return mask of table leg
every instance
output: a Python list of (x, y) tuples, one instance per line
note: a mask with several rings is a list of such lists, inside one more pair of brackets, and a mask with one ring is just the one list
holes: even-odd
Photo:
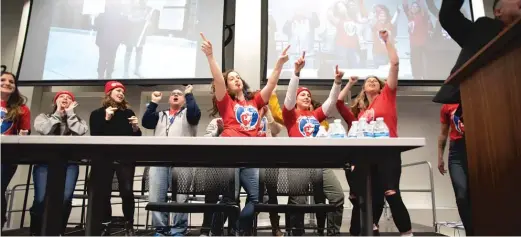
[(62, 216), (64, 205), (64, 190), (66, 175), (66, 167), (67, 163), (57, 160), (48, 164), (47, 182), (46, 186), (44, 206), (44, 211), (42, 219), (42, 227), (41, 234), (44, 236), (56, 236), (60, 235), (63, 228), (63, 223), (62, 219), (66, 217)]
[(90, 177), (88, 184), (88, 201), (85, 236), (100, 236), (103, 228), (102, 222), (105, 220), (106, 207), (106, 203), (110, 201), (110, 197), (113, 173), (112, 170), (111, 162), (103, 161), (93, 161)]
[[(372, 198), (372, 188), (371, 183), (372, 176), (370, 171), (370, 167), (369, 165), (364, 169), (365, 175), (365, 194), (362, 198), (362, 202), (364, 206), (365, 207), (361, 207), (361, 217), (362, 215), (361, 224), (363, 229), (362, 230), (362, 235), (365, 236), (372, 236), (374, 235), (373, 230), (373, 221)], [(365, 209), (366, 211), (363, 210)]]

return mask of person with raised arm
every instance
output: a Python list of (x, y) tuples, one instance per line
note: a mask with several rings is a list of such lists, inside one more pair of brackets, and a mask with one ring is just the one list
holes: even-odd
[[(161, 92), (157, 91), (152, 92), (151, 97), (151, 101), (148, 105), (142, 119), (143, 128), (154, 129), (154, 136), (169, 137), (177, 137), (181, 136), (188, 137), (195, 137), (197, 134), (197, 129), (201, 116), (201, 112), (192, 93), (193, 85), (188, 85), (183, 91), (176, 89), (171, 92), (169, 98), (169, 109), (165, 110), (157, 111), (157, 107), (163, 96)], [(167, 196), (169, 188), (176, 188), (170, 187), (172, 178), (172, 167), (160, 167), (152, 166), (149, 171), (149, 202), (167, 202)], [(173, 218), (174, 222), (171, 228), (169, 224), (169, 213), (153, 211), (152, 214), (152, 226), (155, 228), (157, 236), (164, 235), (171, 235), (176, 236), (185, 235), (188, 227), (188, 213), (175, 213)], [(187, 202), (188, 195), (184, 194), (177, 194), (174, 202), (181, 203)]]
[[(334, 102), (338, 97), (341, 86), (341, 82), (344, 72), (339, 70), (337, 65), (335, 71), (335, 79), (330, 93), (328, 98), (321, 107), (310, 110), (312, 96), (310, 90), (304, 87), (299, 87), (299, 80), (300, 72), (305, 64), (305, 51), (302, 55), (295, 63), (294, 73), (290, 80), (286, 96), (284, 101), (283, 114), (284, 125), (287, 128), (289, 137), (316, 137), (320, 126), (320, 122), (324, 121), (335, 109)], [(342, 222), (344, 199), (344, 194), (340, 183), (331, 169), (323, 169), (323, 182), (324, 194), (331, 204), (335, 205), (337, 209), (335, 212), (328, 213), (327, 235), (339, 235)], [(323, 234), (325, 222), (325, 215), (317, 214), (317, 223), (319, 227), (319, 234)], [(302, 220), (303, 214), (295, 214), (293, 218)], [(318, 203), (325, 203), (325, 200), (314, 200)], [(296, 216), (301, 215), (301, 217)]]
[[(121, 83), (117, 81), (108, 81), (105, 85), (104, 93), (105, 95), (102, 103), (102, 107), (91, 112), (89, 123), (92, 136), (141, 136), (142, 133), (138, 125), (138, 119), (135, 115), (134, 111), (130, 109), (130, 105), (125, 98), (125, 86)], [(130, 236), (134, 235), (133, 223), (134, 219), (134, 212), (135, 206), (133, 188), (135, 168), (134, 164), (123, 160), (116, 159), (119, 164), (113, 164), (111, 174), (106, 176), (106, 182), (112, 183), (114, 172), (118, 180), (120, 196), (122, 200), (122, 206), (125, 223), (125, 235)], [(104, 223), (110, 223), (112, 214), (110, 198), (107, 198), (107, 202), (104, 208), (106, 213)], [(102, 235), (110, 234), (110, 230), (106, 228), (102, 230)], [(89, 186), (89, 190), (93, 187)]]
[[(494, 0), (492, 8), (495, 18), (481, 17), (474, 22), (465, 17), (461, 10), (465, 0), (443, 0), (439, 13), (439, 20), (442, 26), (456, 43), (462, 48), (455, 64), (450, 73), (451, 75), (463, 65), (482, 48), (501, 32), (506, 27), (515, 22), (521, 15), (521, 0)], [(460, 103), (460, 94), (459, 85), (454, 85), (451, 83), (444, 83), (433, 99), (433, 102), (445, 104), (456, 104)], [(455, 113), (455, 114), (463, 119), (462, 107), (461, 103)]]
[[(31, 117), (29, 108), (26, 106), (27, 98), (20, 93), (16, 83), (16, 77), (13, 73), (5, 71), (6, 67), (2, 64), (1, 79), (1, 99), (0, 114), (1, 134), (2, 136), (23, 135), (29, 135), (31, 128)], [(7, 201), (5, 195), (7, 188), (17, 169), (17, 165), (1, 163), (1, 197), (2, 195), (1, 204), (1, 214), (2, 228), (7, 220), (6, 216), (7, 206)]]
[[(346, 179), (352, 191), (350, 194), (349, 199), (353, 206), (349, 232), (353, 236), (357, 236), (361, 234), (361, 229), (360, 214), (361, 216), (360, 204), (355, 195), (355, 190), (363, 187), (364, 183), (362, 182), (355, 182), (356, 175), (352, 175), (351, 173), (354, 169), (355, 165), (352, 161), (349, 165), (348, 163), (345, 169), (344, 168)], [(385, 202), (384, 201), (383, 189), (381, 186), (381, 180), (377, 180), (373, 177), (371, 185), (372, 189), (373, 223), (373, 230), (377, 236), (379, 232), (378, 224), (382, 214)], [(339, 98), (347, 98), (351, 99), (351, 88), (355, 85), (358, 80), (358, 76), (351, 76), (348, 83), (340, 93)], [(353, 123), (356, 119), (350, 110), (340, 107), (339, 112), (348, 125), (348, 131)], [(337, 102), (337, 106), (343, 106), (344, 102), (344, 99), (339, 99)]]
[[(250, 92), (246, 83), (237, 72), (233, 70), (229, 70), (223, 73), (214, 57), (211, 42), (201, 33), (202, 40), (203, 40), (201, 49), (207, 57), (210, 68), (213, 78), (213, 84), (212, 88), (213, 92), (213, 104), (212, 115), (219, 114), (223, 121), (223, 130), (220, 137), (257, 137), (261, 118), (258, 111), (268, 103), (270, 96), (277, 85), (283, 66), (288, 60), (288, 53), (289, 45), (285, 48), (277, 61), (273, 71), (269, 77), (266, 84), (259, 92), (253, 93)], [(247, 194), (247, 199), (246, 204), (241, 212), (234, 231), (239, 231), (238, 234), (245, 235), (252, 234), (252, 229), (254, 217), (254, 205), (259, 202), (259, 168), (239, 168), (239, 180), (241, 185), (245, 190)], [(222, 201), (234, 203), (234, 194), (231, 193), (224, 196)]]
[[(365, 81), (359, 94), (354, 100), (350, 109), (344, 105), (344, 101), (349, 93), (350, 86), (346, 86), (339, 95), (336, 105), (339, 112), (346, 122), (350, 123), (357, 118), (365, 118), (369, 121), (373, 121), (377, 118), (382, 117), (389, 130), (390, 137), (398, 137), (397, 128), (396, 94), (398, 83), (399, 59), (394, 44), (389, 40), (390, 34), (386, 31), (382, 29), (379, 33), (381, 38), (386, 44), (390, 65), (389, 73), (386, 81), (384, 82), (375, 76), (369, 76)], [(373, 167), (375, 172), (383, 187), (383, 192), (392, 212), (393, 219), (402, 236), (412, 235), (411, 220), (408, 212), (403, 202), (399, 188), (401, 172), (401, 154), (390, 154), (388, 158), (384, 159)], [(363, 175), (357, 169), (353, 169), (350, 174), (350, 179), (355, 186), (350, 193), (350, 199), (357, 199), (362, 187), (364, 186), (358, 185), (364, 182)], [(380, 210), (373, 210), (381, 214), (373, 216), (378, 217), (382, 214)], [(356, 200), (352, 203), (358, 203)]]
[[(77, 108), (78, 104), (73, 93), (68, 91), (58, 91), (53, 100), (53, 109), (51, 113), (43, 113), (37, 116), (34, 122), (34, 127), (36, 132), (42, 135), (82, 136), (86, 134), (89, 129), (85, 120), (81, 119), (75, 112), (75, 108)], [(47, 164), (35, 164), (33, 170), (34, 194), (33, 204), (30, 210), (31, 217), (30, 228), (31, 235), (36, 236), (41, 235), (42, 220), (44, 209), (44, 202), (46, 191), (48, 168)], [(65, 187), (64, 191), (63, 222), (62, 228), (60, 232), (63, 236), (65, 231), (72, 207), (72, 199), (79, 173), (79, 164), (69, 163), (66, 167)]]

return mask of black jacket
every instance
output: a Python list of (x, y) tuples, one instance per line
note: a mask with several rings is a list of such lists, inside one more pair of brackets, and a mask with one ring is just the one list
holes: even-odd
[(92, 136), (141, 136), (142, 134), (141, 130), (136, 131), (138, 132), (133, 132), (132, 126), (129, 122), (128, 118), (136, 115), (132, 110), (128, 109), (124, 110), (117, 110), (109, 121), (105, 121), (105, 111), (106, 107), (102, 107), (91, 112), (89, 123), (90, 128)]
[[(501, 32), (505, 26), (503, 22), (499, 20), (486, 17), (482, 17), (473, 22), (465, 17), (460, 10), (465, 0), (443, 0), (439, 14), (439, 20), (442, 26), (456, 43), (461, 47), (461, 50), (455, 65), (451, 71), (451, 74), (457, 70), (483, 47)], [(444, 84), (440, 89), (434, 98), (433, 101), (437, 103), (449, 104), (456, 103), (460, 103), (460, 95), (459, 86), (456, 85)]]

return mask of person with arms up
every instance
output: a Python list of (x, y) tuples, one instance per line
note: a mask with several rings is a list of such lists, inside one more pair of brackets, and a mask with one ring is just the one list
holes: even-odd
[[(5, 71), (5, 66), (2, 66), (1, 77), (1, 101), (0, 112), (1, 134), (2, 136), (13, 135), (29, 135), (31, 127), (30, 121), (31, 117), (29, 108), (26, 106), (27, 98), (20, 93), (16, 84), (16, 78), (13, 73)], [(1, 209), (2, 229), (7, 219), (6, 220), (7, 202), (5, 195), (7, 188), (17, 169), (17, 165), (1, 163), (1, 194), (2, 198), (1, 203)]]
[[(373, 121), (381, 117), (389, 129), (389, 133), (390, 137), (398, 137), (397, 128), (396, 94), (397, 90), (398, 82), (399, 60), (395, 46), (389, 39), (391, 37), (387, 31), (381, 30), (379, 33), (381, 38), (386, 44), (390, 65), (389, 73), (386, 82), (382, 81), (375, 76), (371, 76), (366, 79), (362, 87), (362, 91), (354, 100), (350, 109), (344, 105), (344, 101), (349, 93), (349, 87), (344, 88), (340, 94), (337, 101), (336, 106), (339, 112), (346, 122), (352, 121), (356, 118), (364, 118), (368, 121)], [(380, 183), (383, 187), (383, 192), (391, 210), (393, 219), (401, 235), (405, 236), (412, 235), (412, 229), (410, 217), (402, 199), (399, 185), (401, 176), (401, 154), (390, 154), (388, 158), (370, 168), (375, 170), (375, 179), (379, 179)], [(350, 193), (350, 199), (359, 199), (357, 194), (361, 193), (365, 176), (356, 168), (351, 171), (350, 178), (355, 186)], [(380, 210), (374, 210), (373, 215), (377, 221), (383, 210), (383, 204)], [(359, 204), (356, 200), (352, 202)]]
[[(235, 70), (229, 70), (223, 73), (213, 55), (212, 43), (201, 33), (202, 41), (202, 50), (207, 57), (210, 68), (213, 78), (213, 91), (214, 95), (212, 99), (213, 103), (212, 115), (220, 114), (223, 121), (223, 131), (220, 137), (256, 137), (258, 133), (261, 118), (258, 111), (267, 104), (271, 95), (277, 84), (284, 64), (288, 61), (288, 57), (287, 53), (289, 46), (286, 47), (277, 61), (273, 71), (269, 77), (266, 85), (258, 93), (251, 93), (248, 89), (248, 85)], [(254, 204), (259, 202), (259, 168), (239, 168), (240, 183), (247, 193), (247, 199), (246, 204), (240, 214), (236, 227), (240, 234), (251, 234), (252, 230), (254, 215)], [(223, 202), (234, 202), (234, 194), (231, 193), (223, 197)]]
[[(119, 82), (115, 81), (110, 81), (105, 84), (105, 96), (102, 103), (102, 107), (91, 112), (90, 118), (89, 122), (92, 136), (141, 136), (142, 133), (138, 125), (138, 119), (130, 108), (130, 104), (125, 100), (125, 86)], [(123, 212), (125, 221), (125, 235), (129, 236), (134, 235), (133, 222), (135, 205), (134, 200), (133, 187), (135, 168), (133, 164), (120, 160), (119, 159), (118, 164), (113, 164), (111, 175), (107, 176), (107, 182), (112, 182), (114, 172), (116, 173), (119, 185), (119, 190), (122, 201)], [(106, 213), (104, 223), (110, 223), (112, 214), (110, 201), (109, 197), (105, 207)], [(110, 230), (106, 229), (102, 232), (108, 234)], [(89, 189), (94, 188), (89, 186)]]
[[(82, 119), (75, 113), (75, 108), (79, 105), (75, 100), (74, 94), (68, 91), (58, 91), (53, 100), (53, 109), (51, 113), (43, 113), (37, 116), (34, 122), (34, 128), (36, 132), (42, 135), (82, 136), (86, 134), (89, 130), (86, 121)], [(35, 164), (33, 170), (34, 194), (33, 204), (30, 210), (31, 218), (30, 227), (31, 235), (36, 236), (41, 235), (42, 220), (44, 209), (44, 202), (46, 191), (48, 168), (47, 164)], [(72, 208), (72, 199), (79, 173), (79, 166), (76, 164), (67, 164), (65, 181), (63, 215), (63, 226), (60, 232), (63, 236)]]
[(447, 138), (449, 135), (450, 141), (448, 167), (451, 180), (455, 194), (459, 214), (465, 229), (465, 234), (472, 237), (473, 233), (471, 215), (470, 194), (468, 180), (468, 168), (467, 157), (464, 133), (464, 124), (455, 113), (459, 105), (457, 104), (444, 104), (441, 108), (440, 114), (441, 130), (438, 139), (438, 170), (443, 176), (446, 172), (445, 167), (445, 163), (443, 158), (446, 145)]
[[(320, 123), (326, 119), (335, 109), (334, 103), (338, 97), (341, 86), (341, 82), (344, 72), (338, 69), (338, 65), (336, 66), (334, 83), (328, 98), (321, 107), (310, 110), (312, 96), (310, 90), (304, 87), (298, 87), (300, 72), (305, 64), (305, 51), (300, 58), (295, 63), (295, 69), (294, 74), (290, 80), (286, 96), (284, 102), (283, 113), (282, 111), (285, 127), (287, 128), (289, 137), (315, 137), (319, 131)], [(340, 228), (342, 224), (342, 220), (344, 200), (344, 194), (340, 183), (331, 169), (323, 169), (323, 187), (324, 197), (318, 197), (314, 199), (318, 203), (325, 203), (325, 200), (319, 200), (325, 197), (329, 200), (329, 203), (335, 205), (338, 209), (334, 212), (328, 213), (327, 223), (328, 235), (336, 235), (340, 234)], [(317, 223), (319, 227), (319, 234), (323, 234), (325, 222), (325, 215), (317, 213)], [(304, 214), (294, 214), (298, 216)], [(298, 219), (302, 220), (302, 216)]]
[[(184, 136), (195, 137), (197, 134), (197, 127), (201, 116), (201, 112), (192, 93), (193, 85), (187, 85), (184, 92), (178, 89), (173, 90), (170, 95), (169, 100), (170, 108), (167, 110), (157, 111), (158, 105), (162, 98), (162, 93), (158, 91), (151, 93), (151, 101), (148, 105), (142, 119), (143, 128), (154, 129), (154, 136), (169, 137), (175, 137)], [(172, 167), (150, 167), (149, 174), (149, 202), (167, 202), (168, 189), (177, 187), (171, 187), (172, 175)], [(181, 236), (186, 234), (188, 223), (188, 217), (187, 213), (175, 213), (173, 219), (173, 226), (169, 228), (169, 213), (156, 212), (152, 212), (152, 224), (156, 229), (156, 235), (164, 235)], [(188, 195), (183, 194), (177, 194), (174, 200), (179, 203), (187, 202)]]
[[(356, 190), (366, 184), (363, 182), (354, 182), (362, 180), (356, 180), (356, 173), (354, 176), (351, 174), (355, 167), (355, 163), (351, 162), (344, 168), (346, 179), (352, 191), (350, 195), (349, 199), (353, 206), (349, 231), (352, 236), (357, 236), (361, 234), (361, 229), (360, 214), (361, 216), (360, 204), (355, 194), (355, 190)], [(379, 235), (379, 226), (378, 224), (382, 214), (384, 205), (385, 204), (383, 192), (384, 191), (380, 180), (373, 178), (371, 183), (372, 193), (373, 219), (373, 230), (375, 235)], [(351, 88), (355, 85), (358, 80), (358, 76), (351, 76), (348, 83), (341, 92), (339, 96), (338, 106), (344, 102), (339, 100), (345, 98), (351, 99)], [(348, 131), (353, 123), (352, 122), (356, 120), (352, 112), (344, 109), (340, 111), (343, 118), (348, 125)], [(370, 168), (372, 168), (371, 172), (376, 172), (375, 166)]]
[[(494, 19), (486, 17), (479, 18), (474, 22), (466, 18), (460, 10), (465, 0), (443, 0), (439, 13), (439, 20), (442, 26), (456, 43), (462, 48), (455, 64), (450, 73), (454, 73), (482, 48), (501, 32), (506, 27), (513, 23), (517, 18), (521, 17), (521, 0), (494, 0), (493, 7)], [(456, 104), (460, 103), (460, 93), (458, 85), (448, 84), (443, 84), (433, 100), (433, 102), (445, 104)], [(461, 103), (455, 113), (455, 114), (461, 118), (463, 118)]]

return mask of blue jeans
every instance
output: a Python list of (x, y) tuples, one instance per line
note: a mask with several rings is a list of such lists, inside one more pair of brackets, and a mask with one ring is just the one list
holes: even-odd
[[(167, 196), (169, 188), (172, 186), (172, 171), (171, 167), (150, 167), (149, 174), (149, 202), (167, 202)], [(154, 211), (152, 214), (152, 224), (156, 229), (157, 233), (176, 236), (185, 234), (188, 226), (188, 213), (173, 213), (173, 227), (169, 228), (169, 213), (163, 212), (158, 212)], [(187, 202), (188, 195), (184, 194), (178, 194), (176, 197), (176, 202), (181, 203)]]
[(455, 194), (458, 211), (466, 232), (467, 236), (473, 235), (472, 230), (471, 212), (470, 195), (468, 181), (468, 167), (466, 150), (465, 139), (463, 138), (450, 142), (449, 155), (449, 160), (448, 167), (453, 187)]
[[(259, 202), (259, 168), (239, 168), (239, 182), (240, 186), (244, 188), (247, 194), (247, 197), (245, 205), (240, 214), (237, 221), (234, 216), (230, 215), (229, 223), (236, 223), (234, 227), (241, 234), (251, 235), (252, 233), (253, 222), (255, 213), (254, 212), (254, 205)], [(236, 185), (236, 189), (234, 193), (230, 193), (223, 195), (222, 203), (238, 203), (237, 195), (240, 191)], [(219, 220), (220, 218), (214, 216), (214, 220)]]
[[(47, 165), (34, 165), (33, 171), (34, 193), (34, 198), (32, 207), (30, 208), (31, 220), (31, 233), (39, 235), (41, 228), (41, 220), (43, 215), (47, 181), (48, 167)], [(63, 216), (63, 225), (62, 234), (65, 229), (71, 210), (73, 193), (75, 188), (79, 173), (79, 166), (75, 164), (68, 164), (67, 166), (65, 183), (64, 192), (64, 205), (62, 210)]]

